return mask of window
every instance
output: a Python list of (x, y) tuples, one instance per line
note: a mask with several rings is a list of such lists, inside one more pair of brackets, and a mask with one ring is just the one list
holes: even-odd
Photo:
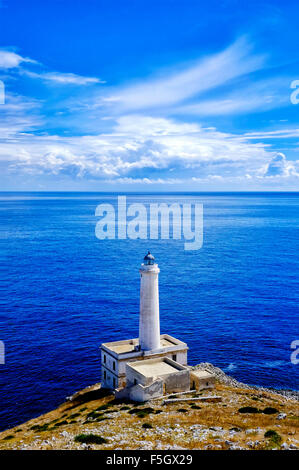
[(115, 370), (115, 361), (113, 361), (113, 370)]
[(106, 380), (106, 371), (104, 369), (104, 380)]
[(206, 386), (209, 386), (209, 382), (206, 382)]
[(173, 353), (172, 358), (175, 362), (177, 360), (177, 356), (178, 355), (174, 354)]
[(113, 379), (113, 386), (115, 389), (116, 385), (116, 381), (114, 377)]
[(106, 363), (106, 355), (104, 353), (103, 358), (103, 362)]
[(192, 384), (192, 390), (195, 390), (195, 381), (193, 381)]
[(134, 385), (137, 385), (137, 379), (134, 379)]

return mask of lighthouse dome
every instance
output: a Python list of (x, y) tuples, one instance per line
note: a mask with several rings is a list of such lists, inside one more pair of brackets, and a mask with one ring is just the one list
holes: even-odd
[(150, 253), (150, 252), (149, 250), (147, 254), (144, 258), (145, 264), (148, 265), (153, 265), (155, 260), (154, 256)]

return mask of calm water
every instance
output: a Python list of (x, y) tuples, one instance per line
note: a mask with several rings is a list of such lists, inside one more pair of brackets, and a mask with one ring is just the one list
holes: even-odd
[(258, 385), (298, 389), (299, 366), (290, 363), (290, 343), (298, 337), (299, 267), (299, 194), (236, 194), (130, 195), (127, 203), (136, 202), (198, 202), (204, 204), (204, 245), (200, 251), (184, 251), (183, 240), (118, 240), (100, 241), (95, 236), (95, 208), (100, 202), (116, 203), (116, 195), (88, 193), (0, 193), (1, 241), (1, 267), (2, 279), (0, 313), (0, 338), (6, 345), (6, 365), (0, 365), (0, 429), (15, 425), (56, 407), (71, 393), (100, 380), (99, 346), (101, 342), (138, 336), (139, 284), (139, 265), (148, 247), (153, 252), (160, 267), (160, 297), (161, 333), (170, 333), (189, 344), (189, 363), (210, 362), (224, 369), (239, 380)]

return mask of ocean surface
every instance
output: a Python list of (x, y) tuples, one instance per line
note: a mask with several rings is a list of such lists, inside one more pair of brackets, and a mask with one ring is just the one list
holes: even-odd
[(5, 364), (0, 366), (0, 430), (16, 425), (56, 407), (70, 394), (100, 380), (100, 362), (99, 347), (101, 342), (138, 337), (139, 293), (139, 266), (149, 248), (160, 267), (160, 301), (161, 333), (168, 333), (188, 343), (190, 365), (206, 361), (222, 368), (237, 379), (248, 383), (279, 388), (298, 389), (299, 366), (291, 363), (291, 341), (298, 339), (299, 271), (299, 193), (248, 193), (130, 194), (126, 203), (139, 202), (147, 205), (152, 202), (204, 204), (204, 245), (199, 251), (184, 251), (184, 240), (100, 240), (95, 237), (96, 218), (95, 211), (98, 204), (109, 203), (116, 207), (117, 194), (85, 193), (0, 193), (1, 240), (0, 265), (1, 273), (0, 338), (5, 344)]

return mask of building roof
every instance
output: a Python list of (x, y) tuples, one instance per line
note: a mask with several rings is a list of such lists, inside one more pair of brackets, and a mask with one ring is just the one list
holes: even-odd
[(179, 371), (187, 369), (180, 364), (168, 358), (164, 358), (148, 359), (149, 360), (131, 362), (126, 365), (128, 366), (141, 374), (145, 377), (162, 377), (160, 376), (181, 372)]
[(199, 378), (205, 379), (206, 378), (208, 379), (214, 377), (214, 375), (205, 370), (197, 369), (193, 369), (195, 370), (191, 370), (191, 373), (195, 375)]
[[(135, 339), (130, 339), (119, 341), (104, 343), (100, 346), (109, 351), (118, 355), (124, 355), (130, 353), (134, 353), (139, 354), (137, 353), (141, 351), (138, 349), (139, 343), (139, 338), (133, 338)], [(175, 349), (182, 350), (187, 348), (187, 344), (167, 334), (160, 335), (160, 343), (161, 349), (165, 349), (170, 348), (170, 350)]]

